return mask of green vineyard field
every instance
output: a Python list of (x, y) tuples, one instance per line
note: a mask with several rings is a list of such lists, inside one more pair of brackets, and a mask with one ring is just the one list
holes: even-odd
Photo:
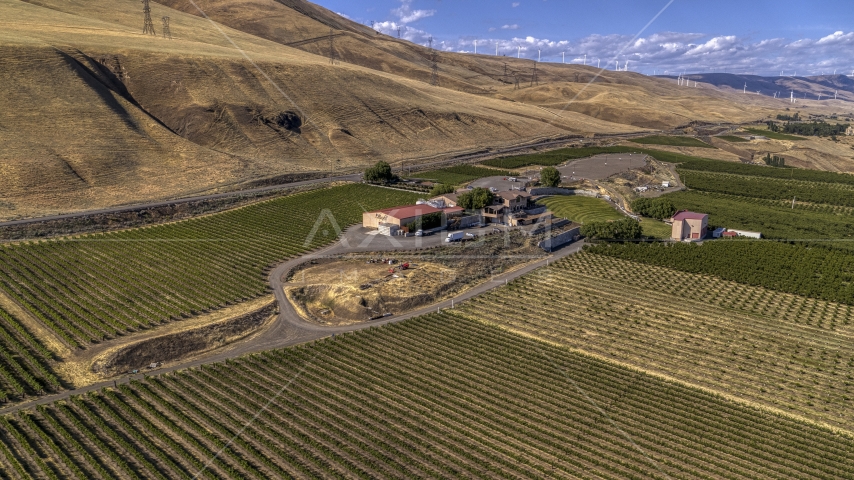
[(758, 165), (750, 165), (732, 162), (705, 159), (693, 157), (684, 157), (680, 162), (679, 169), (723, 173), (789, 180), (798, 180), (811, 182), (834, 183), (849, 185), (854, 185), (854, 175), (850, 174), (797, 168), (776, 168)]
[(160, 226), (56, 240), (9, 245), (0, 248), (0, 288), (71, 346), (81, 346), (241, 302), (267, 293), (268, 286), (263, 272), (273, 264), (322, 246), (336, 238), (336, 227), (342, 229), (360, 220), (363, 211), (409, 203), (417, 199), (418, 194), (354, 184), (292, 195), (217, 214)]
[(665, 196), (680, 210), (690, 210), (709, 214), (710, 225), (761, 232), (765, 238), (801, 240), (841, 239), (833, 244), (841, 248), (851, 249), (854, 245), (848, 245), (854, 236), (854, 224), (850, 210), (844, 207), (824, 206), (812, 204), (805, 205), (797, 204), (793, 210), (791, 199), (787, 202), (692, 190), (675, 192)]
[(688, 147), (711, 148), (716, 148), (708, 144), (693, 137), (675, 136), (655, 135), (651, 136), (629, 140), (632, 142), (640, 144), (653, 145), (681, 146)]
[(715, 137), (726, 141), (732, 143), (746, 143), (751, 141), (743, 137), (732, 135), (721, 135), (723, 136), (719, 136)]
[(595, 147), (565, 148), (547, 152), (500, 158), (484, 161), (483, 165), (499, 168), (514, 169), (532, 165), (545, 166), (554, 166), (570, 160), (589, 157), (595, 155), (606, 153), (621, 153), (638, 152), (643, 149), (633, 147), (616, 146), (612, 147)]
[(415, 173), (410, 177), (428, 180), (447, 185), (460, 185), (481, 178), (493, 176), (510, 176), (515, 175), (511, 172), (468, 165), (459, 165), (441, 169), (424, 172)]
[(677, 479), (763, 478), (786, 479), (854, 478), (854, 439), (814, 425), (731, 402), (717, 396), (443, 312), (290, 349), (267, 352), (197, 369), (156, 377), (5, 417), (0, 425), (0, 473), (5, 477), (101, 479), (124, 478), (253, 478), (550, 478)]
[(802, 245), (765, 241), (735, 240), (708, 241), (702, 245), (680, 243), (671, 245), (655, 244), (605, 244), (588, 247), (589, 252), (647, 264), (666, 267), (686, 272), (710, 275), (748, 285), (760, 286), (774, 290), (829, 301), (854, 305), (854, 255), (848, 251), (832, 248), (806, 248)]
[(852, 307), (730, 282), (582, 252), (521, 278), (507, 286), (478, 297), (457, 308), (458, 313), (498, 325), (515, 333), (551, 341), (737, 398), (795, 414), (850, 431), (854, 426), (854, 346), (850, 341), (854, 318)]
[(0, 402), (21, 398), (26, 395), (39, 394), (57, 390), (61, 388), (60, 382), (52, 371), (48, 362), (53, 356), (22, 324), (5, 311), (0, 308)]
[(807, 140), (804, 137), (786, 134), (785, 133), (773, 132), (769, 130), (763, 129), (751, 128), (747, 128), (744, 130), (751, 134), (756, 135), (764, 136), (771, 139), (781, 140), (798, 141)]
[(686, 186), (695, 190), (747, 197), (777, 200), (799, 200), (805, 202), (838, 206), (854, 207), (854, 185), (838, 183), (811, 182), (799, 180), (782, 179), (697, 171), (679, 169), (680, 178)]

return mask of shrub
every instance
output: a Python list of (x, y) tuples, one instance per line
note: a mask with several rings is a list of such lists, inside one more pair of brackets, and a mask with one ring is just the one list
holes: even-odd
[(430, 194), (432, 196), (437, 196), (445, 194), (454, 193), (456, 188), (454, 185), (444, 184), (437, 184), (431, 189)]

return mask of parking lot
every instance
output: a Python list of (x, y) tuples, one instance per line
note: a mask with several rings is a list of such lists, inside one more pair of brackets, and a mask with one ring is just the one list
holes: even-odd
[[(411, 236), (407, 237), (401, 236), (387, 236), (378, 234), (376, 230), (365, 228), (361, 226), (355, 226), (346, 230), (338, 245), (347, 247), (349, 251), (358, 251), (365, 252), (395, 250), (406, 250), (420, 248), (429, 248), (449, 244), (445, 242), (449, 231), (441, 231), (422, 237)], [(503, 232), (506, 227), (495, 225), (489, 225), (481, 228), (468, 228), (460, 231), (471, 234), (476, 237), (492, 233), (496, 228)]]
[(478, 179), (472, 182), (471, 186), (475, 187), (494, 188), (498, 191), (507, 191), (524, 188), (524, 186), (529, 179), (525, 177), (516, 177), (517, 181), (512, 183), (508, 178), (512, 177), (494, 176), (496, 177), (489, 177)]
[(636, 153), (624, 153), (622, 154), (606, 154), (575, 160), (564, 166), (558, 168), (562, 175), (567, 177), (563, 180), (578, 179), (601, 180), (619, 173), (643, 167), (646, 163), (647, 155)]

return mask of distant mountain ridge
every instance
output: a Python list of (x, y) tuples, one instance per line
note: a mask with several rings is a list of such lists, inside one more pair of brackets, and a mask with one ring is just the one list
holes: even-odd
[[(794, 90), (796, 98), (802, 98), (805, 93), (808, 99), (817, 99), (820, 93), (822, 100), (832, 99), (838, 90), (840, 100), (854, 101), (854, 79), (845, 75), (832, 75), (801, 77), (785, 76), (764, 77), (760, 76), (723, 73), (703, 73), (701, 74), (684, 74), (685, 78), (692, 82), (699, 82), (721, 87), (728, 87), (738, 91), (744, 91), (745, 85), (748, 93), (754, 93), (758, 92), (763, 95), (772, 96), (777, 92), (781, 98), (789, 98)], [(677, 80), (678, 76), (658, 76), (658, 78), (665, 78)]]

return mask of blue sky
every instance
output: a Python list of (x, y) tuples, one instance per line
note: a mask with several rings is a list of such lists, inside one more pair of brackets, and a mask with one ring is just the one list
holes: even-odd
[(643, 73), (723, 71), (740, 73), (806, 75), (837, 72), (851, 75), (854, 70), (854, 3), (850, 0), (796, 1), (790, 0), (647, 0), (382, 0), (316, 0), (319, 4), (363, 24), (375, 21), (377, 30), (394, 35), (400, 26), (404, 38), (422, 44), (432, 35), (438, 47), (451, 51), (473, 52), (475, 39), (478, 43), (478, 52), (494, 54), (497, 42), (501, 54), (516, 56), (521, 48), (521, 57), (560, 62), (565, 51), (567, 61), (581, 62), (583, 57), (570, 55), (588, 53), (588, 64), (601, 60), (612, 68), (617, 59), (623, 67), (628, 60), (629, 69)]

